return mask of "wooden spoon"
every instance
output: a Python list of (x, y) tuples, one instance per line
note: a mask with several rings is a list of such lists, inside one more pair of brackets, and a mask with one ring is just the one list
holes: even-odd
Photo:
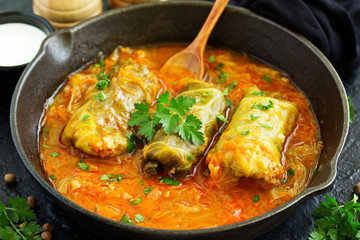
[(198, 79), (203, 79), (204, 74), (204, 70), (203, 55), (208, 39), (214, 27), (225, 8), (229, 0), (216, 0), (214, 5), (205, 22), (197, 36), (191, 44), (186, 48), (173, 56), (164, 64), (162, 68), (166, 68), (167, 70), (172, 66), (178, 66), (183, 67), (189, 70)]

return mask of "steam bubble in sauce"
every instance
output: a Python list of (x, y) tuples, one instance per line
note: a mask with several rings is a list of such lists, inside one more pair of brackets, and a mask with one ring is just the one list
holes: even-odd
[(5, 67), (22, 65), (30, 62), (35, 56), (39, 49), (42, 42), (46, 36), (44, 32), (37, 28), (31, 25), (22, 23), (8, 23), (4, 24), (0, 24), (0, 65)]

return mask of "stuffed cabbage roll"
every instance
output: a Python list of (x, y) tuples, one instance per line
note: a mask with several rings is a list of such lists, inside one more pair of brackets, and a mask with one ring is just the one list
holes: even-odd
[(282, 100), (279, 93), (262, 92), (256, 87), (252, 87), (248, 89), (240, 103), (228, 127), (223, 133), (215, 146), (208, 155), (206, 161), (212, 177), (217, 178), (223, 173), (227, 174), (229, 173), (238, 178), (242, 177), (254, 179), (262, 179), (266, 182), (272, 184), (276, 184), (283, 178), (284, 170), (282, 163), (280, 161), (285, 139), (291, 132), (294, 126), (298, 111), (296, 104), (288, 101)]
[(177, 97), (181, 96), (194, 98), (196, 99), (196, 103), (190, 110), (188, 114), (194, 114), (202, 123), (202, 128), (199, 130), (204, 133), (205, 143), (203, 144), (196, 144), (184, 141), (176, 134), (167, 135), (162, 129), (155, 134), (152, 142), (145, 147), (144, 152), (143, 171), (152, 174), (157, 174), (157, 168), (161, 165), (163, 169), (168, 170), (172, 173), (180, 174), (182, 175), (191, 171), (193, 164), (197, 162), (199, 158), (204, 152), (209, 140), (212, 138), (215, 133), (216, 119), (217, 116), (223, 114), (226, 107), (226, 103), (223, 93), (212, 85), (201, 81), (188, 79), (182, 92)]
[(131, 133), (127, 123), (134, 108), (134, 103), (140, 102), (144, 100), (151, 102), (156, 93), (154, 87), (154, 80), (148, 70), (143, 66), (134, 62), (130, 59), (120, 59), (112, 68), (108, 77), (111, 79), (105, 80), (106, 76), (99, 80), (97, 88), (85, 98), (84, 103), (73, 115), (67, 124), (62, 135), (62, 142), (67, 145), (73, 144), (79, 149), (88, 154), (103, 157), (109, 157), (124, 153), (127, 147), (127, 133)]

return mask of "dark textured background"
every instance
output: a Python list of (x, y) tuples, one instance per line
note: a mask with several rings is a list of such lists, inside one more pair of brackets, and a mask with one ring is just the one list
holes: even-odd
[[(0, 90), (0, 147), (0, 201), (7, 202), (8, 198), (19, 196), (25, 197), (32, 195), (36, 197), (38, 204), (36, 211), (38, 222), (41, 225), (46, 222), (50, 222), (54, 226), (53, 239), (61, 240), (72, 239), (93, 239), (92, 235), (66, 215), (58, 205), (55, 200), (42, 189), (32, 177), (25, 168), (16, 150), (11, 137), (9, 122), (9, 111), (12, 93), (17, 80), (21, 74), (21, 70), (16, 72), (0, 72), (0, 81), (1, 85)], [(360, 120), (356, 118), (357, 111), (360, 107), (360, 67), (348, 70), (347, 75), (342, 77), (346, 90), (355, 108), (355, 120), (350, 126), (349, 134), (343, 151), (339, 159), (338, 174), (333, 185), (324, 192), (303, 202), (299, 208), (286, 220), (280, 225), (258, 240), (287, 239), (293, 239), (300, 240), (308, 238), (308, 232), (314, 227), (311, 213), (325, 197), (325, 193), (337, 198), (339, 203), (343, 203), (352, 200), (353, 186), (360, 181), (360, 161), (358, 157), (360, 154)], [(28, 0), (0, 0), (0, 11), (15, 11), (32, 12), (32, 1)], [(16, 183), (12, 185), (6, 185), (3, 180), (3, 176), (7, 173), (14, 173), (17, 177)], [(104, 10), (108, 8), (104, 0)], [(231, 0), (230, 4), (235, 5), (235, 1)]]

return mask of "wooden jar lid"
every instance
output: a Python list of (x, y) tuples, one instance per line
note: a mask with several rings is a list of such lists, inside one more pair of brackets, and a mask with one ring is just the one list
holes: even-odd
[(33, 9), (34, 13), (39, 15), (45, 18), (52, 24), (55, 29), (58, 29), (66, 27), (70, 27), (74, 25), (87, 18), (92, 17), (101, 13), (102, 11), (102, 0), (53, 0), (33, 0)]

